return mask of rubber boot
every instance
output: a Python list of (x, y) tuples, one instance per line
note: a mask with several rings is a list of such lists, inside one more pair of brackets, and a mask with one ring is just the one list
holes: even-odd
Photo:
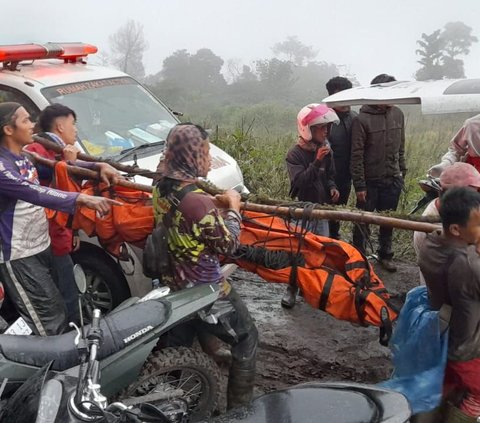
[(252, 401), (255, 376), (255, 368), (251, 369), (240, 369), (237, 367), (233, 366), (230, 368), (227, 393), (227, 409), (230, 409), (247, 405)]
[(450, 404), (449, 405), (443, 423), (476, 423), (480, 422), (480, 418), (469, 416), (464, 413), (459, 409)]
[(295, 306), (297, 293), (298, 293), (298, 289), (296, 286), (288, 285), (286, 290), (283, 296), (281, 301), (281, 305), (285, 308), (291, 309)]
[(232, 361), (232, 356), (231, 352), (221, 340), (215, 336), (206, 332), (198, 332), (198, 340), (204, 352), (213, 358), (214, 361), (219, 365), (225, 364), (230, 365)]

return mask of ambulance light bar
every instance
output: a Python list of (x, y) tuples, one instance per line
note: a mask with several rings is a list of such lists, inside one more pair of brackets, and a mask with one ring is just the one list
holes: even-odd
[(17, 63), (26, 60), (34, 60), (56, 58), (68, 61), (75, 61), (90, 54), (94, 54), (98, 51), (97, 47), (89, 44), (79, 43), (47, 43), (45, 44), (30, 44), (8, 45), (0, 46), (0, 62)]

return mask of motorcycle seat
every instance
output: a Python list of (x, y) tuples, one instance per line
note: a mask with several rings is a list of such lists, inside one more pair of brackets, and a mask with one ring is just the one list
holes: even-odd
[(401, 394), (370, 385), (362, 385), (350, 383), (314, 383), (301, 384), (297, 386), (265, 394), (253, 400), (250, 406), (234, 410), (212, 421), (216, 423), (267, 423), (290, 422), (315, 423), (374, 423), (389, 422), (396, 423), (409, 421), (410, 409), (406, 398)]
[[(171, 310), (170, 302), (165, 301), (153, 300), (136, 304), (108, 315), (100, 320), (100, 328), (103, 333), (103, 339), (97, 356), (100, 360), (111, 355), (124, 348), (130, 343), (146, 334), (150, 331), (166, 322), (170, 316)], [(77, 331), (72, 331), (60, 335), (44, 337), (38, 336), (8, 335), (0, 335), (0, 351), (5, 358), (16, 363), (39, 367), (53, 361), (52, 370), (61, 371), (71, 368), (79, 364), (79, 353), (73, 341), (77, 335)], [(89, 326), (85, 326), (85, 333), (88, 334)]]

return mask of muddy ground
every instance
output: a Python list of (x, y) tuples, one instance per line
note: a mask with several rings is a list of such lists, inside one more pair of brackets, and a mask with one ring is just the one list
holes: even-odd
[[(337, 320), (326, 313), (312, 308), (300, 298), (292, 311), (281, 308), (280, 301), (286, 285), (265, 282), (255, 274), (239, 269), (232, 275), (231, 280), (245, 301), (258, 327), (260, 339), (258, 357), (256, 387), (257, 394), (299, 383), (310, 381), (352, 381), (364, 383), (374, 383), (388, 378), (391, 371), (389, 350), (378, 343), (378, 328), (355, 326), (347, 322)], [(399, 262), (398, 272), (389, 274), (374, 262), (374, 267), (390, 293), (400, 295), (418, 284), (418, 268), (413, 263)]]

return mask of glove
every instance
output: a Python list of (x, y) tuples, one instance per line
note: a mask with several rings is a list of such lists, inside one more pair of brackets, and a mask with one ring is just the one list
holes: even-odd
[(443, 171), (451, 164), (449, 163), (444, 161), (440, 163), (433, 166), (429, 169), (428, 170), (427, 175), (436, 178), (438, 178)]

